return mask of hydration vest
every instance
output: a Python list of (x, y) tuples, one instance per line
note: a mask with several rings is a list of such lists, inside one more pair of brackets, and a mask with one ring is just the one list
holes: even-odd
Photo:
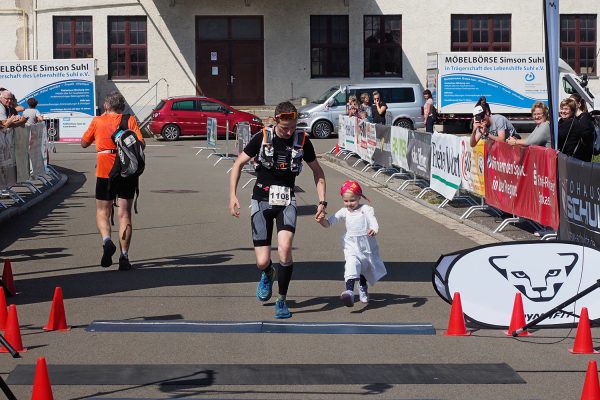
[(277, 155), (281, 156), (281, 154), (275, 154), (275, 149), (273, 145), (273, 141), (274, 129), (271, 127), (265, 127), (263, 130), (263, 138), (261, 147), (257, 157), (257, 166), (270, 170), (288, 170), (297, 175), (299, 175), (302, 169), (303, 147), (307, 136), (305, 132), (299, 133), (294, 131), (292, 146), (285, 155), (285, 166), (277, 165)]

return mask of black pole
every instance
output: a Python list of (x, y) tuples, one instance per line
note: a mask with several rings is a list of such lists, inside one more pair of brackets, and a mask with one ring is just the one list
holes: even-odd
[(0, 388), (2, 391), (6, 396), (8, 400), (17, 400), (16, 396), (13, 394), (9, 387), (6, 383), (2, 377), (0, 377)]
[(593, 285), (589, 287), (555, 307), (549, 311), (541, 315), (527, 324), (520, 328), (512, 332), (512, 336), (516, 337), (523, 332), (538, 324), (545, 319), (546, 319), (555, 312), (560, 310), (568, 305), (585, 296), (600, 287), (600, 278)]
[(18, 358), (21, 356), (4, 337), (1, 333), (0, 335), (0, 344), (5, 347), (12, 356), (14, 358)]

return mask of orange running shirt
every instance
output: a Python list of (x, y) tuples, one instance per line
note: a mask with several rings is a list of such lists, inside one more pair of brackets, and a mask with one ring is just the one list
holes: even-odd
[[(86, 142), (91, 143), (95, 142), (97, 153), (96, 176), (100, 178), (108, 178), (116, 157), (116, 153), (100, 153), (105, 150), (115, 150), (116, 147), (111, 137), (119, 125), (121, 120), (121, 114), (105, 114), (105, 115), (94, 117), (82, 138)], [(139, 140), (143, 143), (144, 141), (140, 130), (134, 117), (130, 116), (128, 123), (128, 128), (134, 131)]]

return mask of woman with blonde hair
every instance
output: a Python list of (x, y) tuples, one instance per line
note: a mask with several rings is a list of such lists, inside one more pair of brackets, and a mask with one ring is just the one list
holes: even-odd
[(583, 161), (590, 162), (592, 158), (593, 152), (594, 130), (581, 124), (576, 117), (577, 103), (573, 98), (567, 98), (560, 102), (560, 118), (558, 124), (558, 150), (566, 155), (571, 156)]
[(532, 118), (536, 125), (535, 129), (532, 131), (526, 139), (516, 139), (513, 135), (507, 139), (507, 143), (511, 145), (519, 145), (526, 146), (535, 145), (547, 147), (551, 147), (551, 137), (550, 122), (548, 121), (549, 115), (549, 110), (545, 103), (541, 102), (535, 102), (531, 108)]

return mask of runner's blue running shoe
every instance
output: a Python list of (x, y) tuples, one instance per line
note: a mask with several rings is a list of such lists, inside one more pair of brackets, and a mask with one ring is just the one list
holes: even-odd
[(272, 297), (272, 292), (273, 280), (267, 276), (267, 274), (263, 271), (260, 278), (256, 291), (256, 296), (259, 301), (264, 302), (268, 301)]
[(278, 319), (283, 319), (290, 318), (293, 314), (289, 311), (285, 300), (277, 300), (275, 304), (275, 318)]

